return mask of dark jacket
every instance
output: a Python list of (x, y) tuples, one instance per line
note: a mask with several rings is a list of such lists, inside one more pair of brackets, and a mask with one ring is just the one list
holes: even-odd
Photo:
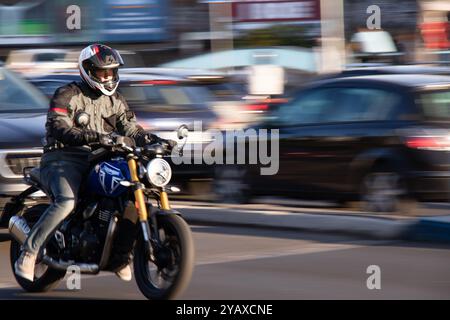
[[(117, 92), (113, 95), (109, 96), (98, 94), (83, 82), (73, 82), (57, 89), (51, 101), (47, 116), (46, 129), (46, 139), (47, 143), (44, 149), (44, 153), (43, 160), (47, 161), (52, 160), (65, 160), (86, 161), (89, 153), (91, 151), (86, 140), (86, 131), (95, 132), (99, 134), (108, 134), (112, 132), (116, 132), (121, 135), (133, 138), (138, 145), (143, 145), (145, 142), (146, 133), (143, 128), (137, 124), (135, 115), (129, 108), (125, 100), (121, 94)], [(90, 117), (88, 125), (84, 127), (79, 126), (75, 120), (78, 114), (83, 111), (89, 114)], [(57, 148), (57, 151), (49, 151), (54, 149)]]

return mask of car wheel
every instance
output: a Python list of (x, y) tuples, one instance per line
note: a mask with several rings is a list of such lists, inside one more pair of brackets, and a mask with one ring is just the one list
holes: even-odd
[(360, 209), (367, 212), (384, 213), (414, 214), (417, 206), (417, 201), (410, 196), (405, 179), (404, 178), (401, 173), (384, 165), (379, 165), (363, 177), (362, 181), (360, 195)]
[(217, 202), (231, 203), (240, 204), (249, 202), (250, 198), (250, 186), (248, 180), (248, 176), (246, 168), (241, 166), (226, 165), (222, 165), (215, 168), (213, 187), (215, 198)]

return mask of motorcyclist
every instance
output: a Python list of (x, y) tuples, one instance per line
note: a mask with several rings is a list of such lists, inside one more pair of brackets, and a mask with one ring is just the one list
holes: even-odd
[[(116, 91), (119, 83), (118, 68), (123, 65), (123, 60), (117, 51), (105, 45), (93, 44), (83, 49), (80, 54), (78, 64), (82, 82), (73, 82), (57, 89), (50, 103), (46, 124), (46, 143), (40, 166), (40, 174), (41, 182), (53, 196), (52, 203), (32, 228), (23, 246), (23, 250), (15, 265), (16, 274), (33, 282), (35, 263), (40, 251), (61, 223), (73, 210), (77, 201), (78, 190), (88, 170), (88, 157), (93, 143), (105, 144), (111, 142), (111, 133), (120, 134), (123, 143), (141, 145), (163, 141), (171, 147), (175, 145), (174, 141), (161, 139), (144, 131), (136, 122), (136, 118), (121, 94)], [(135, 211), (127, 210), (118, 227), (118, 232), (113, 244), (113, 253), (109, 269), (117, 274), (122, 280), (131, 281), (130, 254), (134, 240), (135, 225), (137, 218)], [(81, 115), (88, 118), (87, 124), (82, 124), (79, 120)]]

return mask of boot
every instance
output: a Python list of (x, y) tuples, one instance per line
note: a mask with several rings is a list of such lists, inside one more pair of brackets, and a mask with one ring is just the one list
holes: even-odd
[(34, 281), (34, 276), (35, 262), (37, 257), (38, 256), (24, 250), (21, 254), (17, 260), (15, 264), (15, 273), (21, 277), (30, 281)]
[(115, 272), (115, 273), (121, 280), (126, 281), (131, 281), (132, 279), (132, 271), (130, 265), (131, 264), (127, 264), (127, 265), (118, 271)]
[(131, 269), (130, 265), (132, 258), (131, 254), (134, 246), (134, 242), (136, 238), (138, 229), (136, 224), (127, 219), (123, 219), (119, 221), (117, 233), (114, 240), (112, 250), (112, 254), (109, 263), (108, 269), (116, 273), (118, 277), (122, 279), (127, 281), (131, 280)]

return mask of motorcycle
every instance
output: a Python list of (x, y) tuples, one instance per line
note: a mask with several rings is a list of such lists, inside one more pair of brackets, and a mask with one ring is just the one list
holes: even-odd
[[(10, 261), (16, 281), (27, 292), (42, 292), (50, 290), (58, 284), (70, 267), (76, 266), (82, 274), (96, 274), (107, 269), (112, 251), (112, 246), (118, 223), (128, 206), (135, 206), (139, 219), (139, 231), (134, 243), (133, 264), (135, 279), (142, 294), (149, 299), (171, 299), (180, 295), (187, 288), (192, 275), (194, 263), (194, 244), (190, 228), (179, 212), (170, 208), (168, 192), (179, 192), (178, 188), (169, 185), (172, 173), (170, 165), (163, 157), (169, 154), (169, 146), (161, 142), (141, 147), (131, 147), (121, 143), (115, 143), (108, 147), (103, 146), (91, 152), (90, 157), (91, 168), (74, 210), (62, 223), (52, 236), (38, 256), (35, 269), (35, 278), (32, 282), (17, 275), (14, 270), (14, 265), (19, 256), (30, 229), (48, 207), (49, 203), (41, 203), (27, 208), (26, 201), (34, 192), (43, 191), (50, 200), (51, 195), (40, 182), (39, 168), (24, 170), (24, 179), (30, 187), (15, 197), (5, 206), (3, 216), (9, 218), (9, 231), (12, 236), (10, 251)], [(188, 128), (184, 125), (177, 129), (178, 138), (185, 142), (179, 144), (178, 151), (181, 155), (188, 136)], [(152, 205), (151, 199), (156, 200), (156, 206)]]

